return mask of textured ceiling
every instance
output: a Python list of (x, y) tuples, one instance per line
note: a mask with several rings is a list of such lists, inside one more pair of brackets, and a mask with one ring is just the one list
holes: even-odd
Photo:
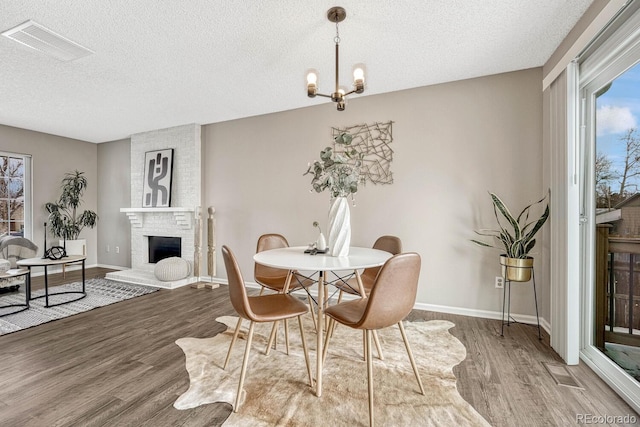
[(123, 138), (135, 133), (190, 123), (206, 124), (315, 105), (330, 100), (306, 97), (305, 74), (311, 67), (319, 71), (319, 92), (329, 93), (334, 83), (333, 41), (336, 27), (326, 19), (326, 11), (335, 4), (345, 7), (348, 16), (340, 26), (341, 85), (350, 86), (352, 65), (362, 63), (366, 68), (366, 90), (363, 96), (534, 67), (542, 66), (593, 0), (339, 0), (262, 0), (23, 0), (2, 2), (0, 9), (0, 32), (31, 19), (96, 52), (92, 55), (70, 62), (61, 62), (0, 36), (0, 124), (100, 143)]

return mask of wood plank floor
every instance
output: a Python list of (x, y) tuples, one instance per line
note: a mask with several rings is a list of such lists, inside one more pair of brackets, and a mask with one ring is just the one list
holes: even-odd
[[(225, 285), (215, 290), (184, 288), (164, 290), (0, 337), (0, 426), (220, 426), (232, 410), (229, 404), (211, 404), (184, 411), (173, 409), (173, 403), (188, 387), (188, 376), (184, 366), (184, 355), (174, 341), (182, 337), (210, 337), (225, 329), (214, 320), (217, 316), (234, 314)], [(555, 426), (577, 425), (577, 414), (620, 416), (629, 414), (640, 417), (584, 364), (569, 368), (585, 387), (581, 390), (556, 385), (541, 363), (546, 361), (561, 362), (560, 358), (549, 347), (547, 334), (539, 341), (534, 327), (517, 324), (510, 326), (503, 339), (499, 335), (500, 321), (414, 310), (408, 319), (413, 321), (443, 319), (457, 324), (451, 331), (467, 348), (467, 358), (454, 369), (460, 394), (493, 426)], [(65, 280), (59, 275), (51, 275), (51, 283), (56, 284), (79, 280), (79, 272), (68, 272)], [(102, 277), (107, 269), (87, 269), (87, 277)], [(41, 286), (41, 278), (34, 278), (34, 290)]]

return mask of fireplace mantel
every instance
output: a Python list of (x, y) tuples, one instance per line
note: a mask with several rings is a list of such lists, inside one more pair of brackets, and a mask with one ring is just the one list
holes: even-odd
[(158, 207), (156, 208), (120, 208), (120, 212), (125, 213), (131, 222), (132, 227), (138, 228), (142, 228), (145, 215), (150, 214), (155, 215), (163, 213), (172, 214), (176, 223), (183, 229), (191, 229), (195, 210), (194, 208), (174, 207)]

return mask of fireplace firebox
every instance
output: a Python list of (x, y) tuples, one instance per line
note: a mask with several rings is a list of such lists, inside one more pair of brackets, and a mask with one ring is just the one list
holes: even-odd
[(181, 237), (152, 236), (148, 236), (148, 263), (156, 263), (163, 259), (171, 257), (181, 257)]

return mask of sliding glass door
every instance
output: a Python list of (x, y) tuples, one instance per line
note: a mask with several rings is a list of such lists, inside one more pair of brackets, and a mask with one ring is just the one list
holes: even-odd
[(640, 406), (640, 35), (638, 23), (640, 19), (637, 12), (608, 35), (580, 64), (579, 77), (580, 111), (581, 213), (582, 315), (581, 358), (638, 410)]

